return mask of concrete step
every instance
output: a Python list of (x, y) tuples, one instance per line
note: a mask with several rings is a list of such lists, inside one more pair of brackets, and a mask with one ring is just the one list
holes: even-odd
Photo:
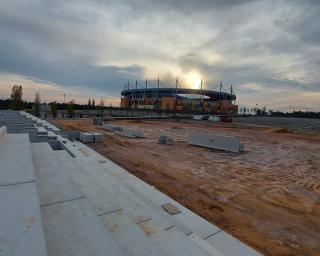
[(116, 244), (106, 230), (98, 218), (92, 210), (86, 198), (48, 205), (41, 208), (45, 230), (45, 234), (49, 256), (88, 256), (123, 255)]
[(67, 155), (60, 155), (61, 159), (61, 162), (68, 162), (73, 161), (74, 164), (71, 164), (68, 168), (73, 179), (79, 187), (81, 191), (90, 201), (97, 213), (97, 215), (100, 215), (116, 211), (121, 209), (127, 213), (132, 221), (136, 223), (150, 219), (159, 219), (159, 224), (164, 230), (173, 226), (167, 221), (157, 212), (139, 198), (134, 195), (122, 184), (114, 179), (102, 169), (97, 169), (94, 164), (82, 162), (78, 162), (77, 159), (73, 159)]
[(1, 174), (0, 185), (4, 185), (20, 183), (35, 181), (33, 165), (32, 161), (31, 148), (29, 140), (29, 136), (26, 134), (7, 134), (0, 137), (0, 152)]
[[(70, 162), (70, 158), (79, 166), (68, 169), (73, 169), (72, 176), (82, 192), (88, 199), (105, 225), (110, 234), (119, 245), (125, 255), (210, 255), (197, 244), (195, 243), (178, 230), (174, 236), (167, 232), (166, 229), (171, 229), (173, 225), (168, 222), (159, 212), (164, 210), (154, 209), (144, 202), (119, 182), (113, 178), (102, 169), (96, 169), (95, 165), (89, 164), (88, 166), (84, 163), (71, 158), (68, 154), (59, 153), (62, 162)], [(147, 232), (151, 231), (152, 235)]]
[(104, 226), (96, 215), (88, 201), (82, 194), (74, 182), (69, 173), (69, 158), (62, 162), (58, 155), (62, 154), (69, 154), (65, 151), (53, 151), (48, 143), (33, 143), (32, 148), (41, 203), (41, 211), (44, 225), (46, 241), (49, 255), (52, 256), (58, 255), (65, 256), (113, 255), (122, 255), (118, 247), (104, 227)]
[(0, 255), (11, 255), (42, 256), (47, 255), (45, 240), (42, 225), (38, 195), (35, 179), (31, 153), (31, 149), (28, 134), (3, 134), (0, 138), (0, 221)]
[[(103, 182), (97, 178), (96, 180), (102, 183), (101, 186), (103, 186), (104, 182), (110, 182), (111, 180), (114, 187), (116, 184), (116, 189), (120, 189), (127, 195), (134, 196), (134, 198), (138, 199), (141, 205), (147, 205), (159, 217), (168, 223), (166, 228), (174, 226), (181, 229), (179, 230), (187, 235), (192, 233), (196, 230), (198, 235), (204, 238), (208, 237), (217, 232), (220, 229), (200, 217), (162, 193), (152, 187), (128, 172), (84, 145), (80, 143), (80, 151), (78, 142), (72, 142), (73, 145), (69, 145), (70, 150), (75, 154), (77, 159), (81, 162), (81, 165), (88, 165), (87, 169), (97, 170), (99, 177), (105, 177)], [(167, 213), (161, 208), (161, 204), (167, 203), (170, 202), (178, 206), (181, 211), (181, 214), (174, 215), (172, 216)], [(101, 163), (98, 163), (101, 159), (105, 160)], [(86, 152), (86, 154), (82, 154), (78, 152)], [(90, 170), (91, 177), (93, 174)], [(100, 170), (108, 170), (106, 172)]]
[[(165, 219), (180, 232), (184, 233), (191, 240), (196, 243), (207, 252), (211, 255), (229, 255), (227, 251), (222, 250), (225, 243), (233, 245), (240, 251), (246, 252), (250, 255), (260, 255), (260, 254), (243, 243), (224, 232), (219, 228), (194, 213), (190, 210), (176, 202), (172, 199), (141, 180), (116, 164), (84, 145), (77, 142), (73, 142), (66, 145), (68, 146), (80, 163), (85, 163), (90, 166), (91, 173), (95, 170), (100, 173), (102, 172), (106, 179), (122, 189), (123, 189), (124, 184), (127, 188), (126, 192), (141, 200), (156, 212), (162, 216), (166, 215)], [(178, 207), (181, 213), (173, 215), (168, 214), (163, 212), (161, 205), (168, 202)], [(227, 234), (224, 238), (214, 243), (214, 237), (219, 234)], [(192, 233), (190, 235), (189, 233), (191, 229)]]
[(54, 153), (55, 153), (47, 142), (43, 142), (41, 143), (32, 143), (32, 149), (33, 159), (39, 192), (40, 202), (41, 206), (71, 200), (84, 197), (76, 186), (69, 174), (63, 163)]

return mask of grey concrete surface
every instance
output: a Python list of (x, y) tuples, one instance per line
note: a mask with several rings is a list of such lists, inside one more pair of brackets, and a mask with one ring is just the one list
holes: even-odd
[(257, 252), (244, 244), (232, 236), (223, 231), (219, 232), (213, 236), (207, 239), (208, 244), (209, 243), (218, 251), (223, 255), (234, 256), (256, 256)]
[(59, 161), (59, 159), (48, 143), (32, 143), (32, 152), (34, 165), (39, 193), (40, 204), (45, 205), (77, 199), (83, 197), (83, 196), (71, 178), (67, 169), (64, 165), (64, 162)]
[(240, 142), (241, 141), (237, 138), (226, 136), (211, 134), (210, 133), (196, 132), (190, 131), (188, 135), (188, 144), (215, 149), (233, 152), (236, 153), (243, 151), (244, 147)]
[[(0, 256), (43, 256), (47, 255), (46, 248), (42, 226), (42, 222), (41, 217), (36, 186), (35, 182), (27, 183), (5, 186), (0, 186)], [(1, 172), (0, 175), (2, 177)]]
[(50, 205), (41, 208), (45, 230), (45, 235), (47, 243), (48, 256), (90, 256), (123, 255), (114, 241), (92, 210), (86, 198), (77, 200), (69, 201)]
[(27, 134), (9, 134), (0, 137), (0, 174), (1, 176), (0, 181), (0, 185), (4, 185), (20, 183), (29, 182), (35, 180), (32, 160), (31, 149), (29, 138)]
[(255, 125), (271, 127), (280, 127), (289, 129), (295, 131), (311, 131), (320, 132), (320, 119), (300, 118), (277, 117), (237, 117), (239, 118), (234, 118), (233, 123), (238, 124), (242, 124)]

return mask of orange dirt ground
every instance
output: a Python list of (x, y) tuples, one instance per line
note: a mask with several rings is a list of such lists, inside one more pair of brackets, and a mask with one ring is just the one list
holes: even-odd
[[(206, 123), (192, 123), (173, 121), (114, 121), (113, 124), (120, 124), (135, 129), (144, 130), (145, 139), (131, 139), (115, 135), (101, 128), (93, 126), (91, 118), (81, 120), (55, 120), (57, 124), (64, 128), (88, 131), (98, 131), (103, 133), (105, 138), (102, 143), (94, 143), (89, 146), (168, 195), (214, 224), (266, 255), (320, 255), (320, 135), (292, 134), (275, 129), (263, 130), (228, 127), (220, 127)], [(186, 143), (188, 130), (204, 131), (238, 137), (245, 145), (245, 152), (238, 154), (224, 152), (191, 146)], [(173, 145), (162, 145), (157, 143), (160, 134), (172, 136), (177, 142)]]

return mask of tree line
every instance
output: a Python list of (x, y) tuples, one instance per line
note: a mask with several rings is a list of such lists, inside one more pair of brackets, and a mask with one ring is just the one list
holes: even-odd
[(41, 109), (41, 105), (45, 105), (49, 106), (53, 117), (56, 117), (59, 110), (67, 110), (70, 117), (74, 117), (74, 110), (100, 110), (106, 107), (103, 99), (100, 100), (100, 104), (98, 105), (95, 104), (95, 99), (89, 99), (87, 105), (77, 104), (72, 100), (67, 103), (59, 103), (55, 101), (48, 103), (41, 103), (40, 93), (38, 92), (35, 93), (35, 98), (34, 102), (24, 101), (22, 97), (23, 95), (23, 89), (22, 85), (14, 85), (11, 90), (10, 98), (6, 99), (0, 99), (0, 109), (6, 109), (19, 110), (28, 109), (28, 110), (32, 109), (33, 114), (36, 116), (40, 116)]
[[(59, 103), (55, 101), (47, 104), (45, 103), (41, 104), (40, 92), (35, 92), (35, 98), (34, 102), (30, 102), (22, 100), (23, 93), (23, 89), (22, 85), (14, 85), (11, 90), (10, 99), (0, 99), (0, 109), (11, 109), (15, 110), (32, 109), (35, 116), (40, 116), (41, 109), (41, 105), (49, 105), (53, 117), (57, 117), (57, 112), (60, 110), (67, 110), (70, 117), (74, 117), (74, 110), (102, 110), (106, 108), (105, 104), (103, 99), (100, 100), (99, 105), (96, 106), (95, 99), (88, 98), (88, 104), (76, 104), (74, 99), (67, 103)], [(251, 112), (255, 112), (257, 116), (263, 116), (269, 114), (269, 116), (280, 117), (286, 117), (309, 118), (320, 118), (320, 112), (304, 111), (283, 112), (279, 111), (273, 111), (269, 110), (267, 113), (265, 106), (261, 109), (257, 108), (255, 109), (251, 109)], [(240, 113), (249, 114), (250, 116), (250, 113), (246, 107), (240, 107)]]

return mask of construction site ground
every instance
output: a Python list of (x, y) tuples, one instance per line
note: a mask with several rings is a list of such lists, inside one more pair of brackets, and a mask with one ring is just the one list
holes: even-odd
[[(87, 144), (92, 148), (174, 199), (255, 249), (266, 255), (320, 255), (320, 134), (303, 134), (291, 133), (282, 128), (245, 128), (232, 125), (224, 126), (211, 124), (207, 122), (190, 122), (175, 120), (165, 120), (143, 121), (139, 120), (121, 121), (113, 121), (112, 124), (123, 125), (130, 128), (144, 131), (145, 138), (127, 138), (116, 135), (98, 126), (93, 126), (92, 119), (62, 119), (53, 121), (64, 129), (87, 131), (98, 131), (104, 134), (104, 142)], [(187, 145), (187, 137), (190, 130), (207, 132), (238, 137), (245, 146), (245, 151), (239, 154), (231, 153)], [(175, 145), (165, 145), (156, 143), (161, 134), (174, 137)]]

